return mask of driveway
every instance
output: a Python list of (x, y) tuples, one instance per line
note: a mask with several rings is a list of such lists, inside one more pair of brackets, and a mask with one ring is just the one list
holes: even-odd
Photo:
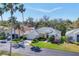
[[(27, 45), (25, 48), (20, 48), (16, 49), (12, 48), (12, 52), (21, 54), (25, 56), (79, 56), (79, 53), (66, 52), (57, 50), (53, 50), (49, 49), (41, 48), (42, 51), (41, 52), (37, 52), (31, 51), (30, 47), (31, 48), (32, 47)], [(4, 44), (0, 43), (0, 50), (9, 51), (10, 43), (9, 42)]]

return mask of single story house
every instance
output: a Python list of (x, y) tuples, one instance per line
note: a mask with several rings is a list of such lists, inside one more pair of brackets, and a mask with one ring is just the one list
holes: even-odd
[(68, 41), (73, 42), (79, 42), (79, 28), (75, 29), (74, 29), (66, 32), (66, 36), (68, 37)]
[(30, 33), (26, 35), (27, 37), (27, 39), (33, 39), (38, 38), (42, 36), (47, 37), (45, 38), (49, 37), (54, 36), (56, 40), (57, 39), (60, 39), (61, 35), (61, 31), (54, 29), (50, 27), (43, 27), (41, 28), (35, 29), (30, 32)]

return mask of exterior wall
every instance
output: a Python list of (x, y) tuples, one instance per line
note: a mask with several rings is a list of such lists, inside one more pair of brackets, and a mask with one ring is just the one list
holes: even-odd
[(49, 35), (50, 38), (52, 35), (56, 36), (55, 37), (55, 39), (60, 39), (61, 37), (61, 33), (56, 33), (56, 34)]
[[(77, 38), (77, 35), (75, 34), (67, 34), (66, 37), (67, 35), (68, 39), (68, 41), (75, 42), (76, 42)], [(73, 38), (69, 39), (71, 36)]]
[(77, 35), (79, 35), (79, 34), (76, 34), (75, 40), (77, 43)]
[(35, 35), (31, 34), (33, 35), (27, 35), (27, 39), (30, 39), (31, 40), (39, 37), (39, 35)]
[(77, 42), (77, 35), (79, 35), (79, 28), (77, 29), (76, 29), (66, 32), (66, 36), (71, 37), (72, 37), (74, 42)]
[(77, 35), (75, 34), (71, 37), (73, 37), (74, 42), (77, 42)]

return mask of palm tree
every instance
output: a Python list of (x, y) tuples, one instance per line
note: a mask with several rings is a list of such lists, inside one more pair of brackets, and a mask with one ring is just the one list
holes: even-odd
[[(10, 11), (10, 15), (12, 21), (13, 17), (13, 16), (16, 10), (18, 10), (18, 4), (16, 3), (4, 3), (3, 6), (5, 10), (6, 11)], [(12, 39), (12, 29), (14, 28), (12, 22), (11, 23), (11, 41)], [(12, 47), (12, 43), (10, 41), (10, 55), (11, 57)]]
[[(19, 7), (19, 11), (22, 15), (23, 24), (22, 25), (22, 29), (24, 30), (24, 25), (23, 27), (24, 23), (24, 13), (25, 11), (24, 4), (20, 4)], [(23, 33), (24, 36), (24, 31)]]
[[(8, 21), (11, 24), (12, 24), (11, 27), (13, 27), (14, 30), (14, 33), (15, 33), (16, 26), (18, 21), (16, 19), (18, 19), (15, 16), (10, 17)], [(13, 25), (13, 26), (12, 26)]]
[[(18, 9), (17, 8), (16, 4), (10, 3), (9, 4), (8, 2), (7, 7), (10, 12), (11, 16), (12, 19), (13, 17), (14, 12)], [(11, 57), (12, 47), (12, 43), (10, 43), (10, 55)], [(11, 22), (12, 27), (11, 30), (11, 41), (12, 39), (12, 28), (14, 28), (12, 23)]]
[(26, 9), (24, 8), (24, 4), (20, 4), (19, 7), (19, 11), (22, 15), (23, 22), (24, 24), (24, 13)]

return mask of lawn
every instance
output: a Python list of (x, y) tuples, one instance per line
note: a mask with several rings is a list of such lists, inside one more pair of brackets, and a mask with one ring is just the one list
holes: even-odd
[(79, 52), (79, 46), (74, 44), (67, 43), (59, 44), (60, 45), (56, 44), (53, 44), (48, 42), (40, 41), (36, 43), (32, 43), (31, 45), (33, 46), (37, 46), (41, 48), (46, 48), (50, 49), (61, 50), (71, 52)]

